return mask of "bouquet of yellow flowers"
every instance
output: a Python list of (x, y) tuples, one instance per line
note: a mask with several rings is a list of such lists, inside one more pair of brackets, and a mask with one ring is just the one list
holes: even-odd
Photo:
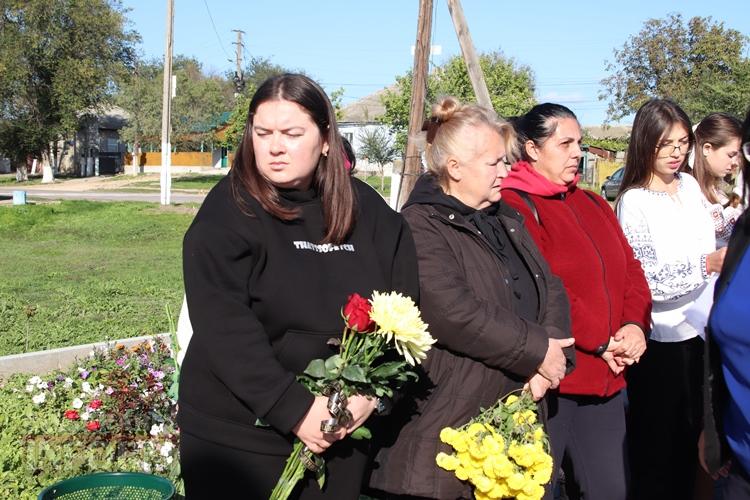
[(536, 405), (529, 391), (522, 391), (520, 395), (511, 394), (503, 401), (499, 401), (466, 424), (456, 429), (447, 427), (440, 431), (440, 440), (454, 448), (452, 453), (438, 453), (436, 460), (438, 466), (454, 473), (459, 480), (470, 482), (474, 488), (476, 500), (511, 498), (522, 500), (540, 500), (544, 495), (544, 487), (551, 479), (553, 462), (549, 452), (549, 442), (542, 425), (537, 418)]
[[(298, 379), (312, 394), (328, 396), (328, 408), (331, 418), (321, 422), (321, 431), (325, 433), (334, 432), (351, 421), (352, 415), (347, 408), (347, 397), (356, 394), (378, 397), (389, 397), (409, 379), (416, 379), (417, 375), (411, 368), (426, 358), (426, 353), (435, 342), (428, 331), (413, 300), (396, 292), (382, 293), (375, 291), (369, 301), (356, 293), (351, 295), (342, 310), (344, 328), (342, 337), (328, 340), (330, 345), (338, 347), (338, 352), (325, 360), (319, 359), (312, 360)], [(314, 473), (321, 489), (325, 480), (325, 463), (322, 457), (314, 454), (297, 439), (280, 478), (271, 494), (270, 500), (286, 500), (307, 471)], [(365, 439), (370, 437), (367, 427), (361, 426), (348, 436), (354, 439)]]

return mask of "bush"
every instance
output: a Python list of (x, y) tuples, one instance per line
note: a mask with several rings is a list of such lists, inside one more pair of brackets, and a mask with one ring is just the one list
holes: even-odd
[(35, 498), (41, 489), (61, 480), (89, 473), (111, 471), (154, 473), (168, 478), (182, 492), (177, 451), (178, 431), (175, 424), (177, 371), (168, 346), (160, 341), (139, 344), (131, 349), (118, 344), (113, 350), (92, 352), (91, 356), (69, 370), (31, 377), (16, 375), (0, 384), (0, 470), (0, 498)]

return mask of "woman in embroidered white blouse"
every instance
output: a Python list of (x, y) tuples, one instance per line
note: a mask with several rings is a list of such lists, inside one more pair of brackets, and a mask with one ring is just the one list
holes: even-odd
[(694, 178), (681, 172), (687, 162), (687, 154), (694, 141), (689, 119), (682, 109), (672, 101), (654, 99), (642, 106), (635, 117), (621, 189), (617, 202), (618, 217), (627, 238), (644, 270), (653, 298), (652, 320), (653, 326), (646, 353), (628, 375), (628, 441), (632, 479), (631, 498), (646, 499), (692, 498), (695, 473), (697, 469), (697, 441), (700, 430), (702, 403), (701, 397), (703, 342), (699, 329), (685, 315), (700, 299), (712, 274), (720, 271), (726, 249), (716, 250), (714, 227), (699, 186)]

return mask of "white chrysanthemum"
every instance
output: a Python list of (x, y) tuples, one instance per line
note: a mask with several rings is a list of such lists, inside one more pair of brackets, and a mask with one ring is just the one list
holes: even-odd
[(93, 390), (89, 382), (83, 382), (82, 385), (82, 389), (84, 393), (89, 394), (93, 392)]
[(66, 388), (71, 388), (73, 385), (73, 379), (69, 378), (71, 377), (66, 377), (64, 381), (63, 387)]
[(40, 393), (32, 397), (32, 401), (36, 404), (38, 405), (44, 402), (46, 398), (45, 393)]
[(174, 447), (174, 446), (171, 442), (167, 441), (161, 446), (159, 451), (161, 456), (166, 457), (170, 456)]
[(72, 403), (72, 407), (75, 409), (80, 409), (83, 405), (83, 401), (79, 398), (75, 398)]
[(149, 434), (154, 437), (158, 436), (159, 434), (163, 433), (164, 424), (163, 423), (161, 424), (153, 424), (150, 430)]
[(394, 339), (395, 346), (399, 353), (403, 355), (407, 362), (414, 366), (426, 358), (426, 353), (435, 342), (427, 330), (428, 325), (423, 322), (418, 309), (412, 299), (394, 291), (387, 294), (374, 292), (371, 301), (372, 307), (370, 317), (378, 326), (377, 332), (386, 335), (388, 341)]
[(88, 421), (90, 418), (90, 413), (87, 411), (85, 411), (80, 414), (80, 416), (81, 420), (86, 421)]

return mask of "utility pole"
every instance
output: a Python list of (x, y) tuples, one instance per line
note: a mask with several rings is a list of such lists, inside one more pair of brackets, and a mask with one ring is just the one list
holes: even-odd
[(417, 34), (414, 56), (412, 90), (410, 109), (410, 114), (406, 152), (406, 156), (399, 186), (398, 209), (403, 206), (415, 184), (417, 176), (421, 173), (421, 159), (415, 141), (422, 128), (424, 117), (424, 106), (426, 90), (426, 84), (428, 73), (428, 61), (430, 46), (433, 0), (420, 0)]
[(161, 136), (161, 175), (160, 179), (161, 205), (169, 205), (171, 202), (171, 175), (170, 171), (171, 163), (171, 143), (170, 139), (171, 125), (172, 72), (173, 32), (173, 27), (174, 7), (173, 0), (167, 0), (167, 10), (166, 33), (163, 85), (162, 133)]
[(237, 41), (233, 43), (236, 45), (236, 71), (233, 79), (235, 87), (235, 92), (234, 97), (236, 98), (244, 91), (245, 85), (241, 64), (242, 64), (242, 50), (244, 46), (242, 40), (242, 36), (244, 31), (235, 29), (237, 30), (231, 30), (237, 33)]
[(459, 0), (447, 0), (448, 6), (460, 45), (462, 53), (476, 98), (479, 105), (489, 109), (493, 109), (488, 90), (471, 37), (461, 4)]

